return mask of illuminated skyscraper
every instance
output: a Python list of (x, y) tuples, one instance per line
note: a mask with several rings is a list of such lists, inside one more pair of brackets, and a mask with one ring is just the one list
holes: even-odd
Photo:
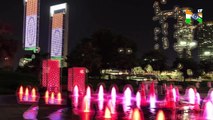
[(213, 58), (213, 21), (209, 22), (205, 22), (204, 24), (198, 26), (197, 30), (197, 34), (195, 35), (197, 35), (198, 47), (198, 53), (200, 60), (212, 60)]

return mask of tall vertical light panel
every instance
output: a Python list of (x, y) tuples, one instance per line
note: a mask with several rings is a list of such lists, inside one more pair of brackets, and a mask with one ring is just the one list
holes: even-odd
[(52, 60), (48, 59), (50, 60), (43, 60), (42, 65), (42, 80), (41, 82), (42, 86), (47, 88), (47, 90), (57, 92), (61, 91), (60, 90), (60, 61), (58, 60)]
[(86, 68), (82, 67), (72, 67), (74, 68), (69, 68), (68, 71), (68, 91), (72, 92), (74, 88), (74, 86), (75, 86), (77, 85), (79, 89), (79, 93), (82, 94), (86, 93), (85, 92), (85, 88), (86, 72)]
[(39, 20), (39, 0), (24, 0), (25, 11), (24, 14), (25, 14), (24, 21), (24, 32), (23, 36), (24, 36), (23, 42), (23, 46), (25, 50), (35, 51), (38, 46), (38, 36)]
[(56, 5), (50, 7), (51, 23), (51, 40), (50, 55), (51, 59), (56, 59), (60, 60), (66, 57), (67, 53), (67, 49), (68, 45), (67, 43), (68, 35), (68, 20), (67, 5), (68, 4), (65, 3)]

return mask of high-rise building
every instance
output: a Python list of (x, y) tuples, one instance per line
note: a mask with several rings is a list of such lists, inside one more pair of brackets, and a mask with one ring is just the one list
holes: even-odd
[(206, 22), (202, 24), (197, 27), (197, 33), (196, 35), (198, 43), (198, 54), (201, 61), (206, 60), (213, 60), (213, 21), (208, 21), (210, 22)]

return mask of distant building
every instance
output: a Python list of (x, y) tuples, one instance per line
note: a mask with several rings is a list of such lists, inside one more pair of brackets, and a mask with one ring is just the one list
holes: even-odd
[(213, 58), (213, 21), (209, 22), (205, 22), (205, 23), (198, 26), (197, 29), (197, 33), (196, 35), (198, 43), (198, 54), (201, 61), (206, 60), (212, 60)]

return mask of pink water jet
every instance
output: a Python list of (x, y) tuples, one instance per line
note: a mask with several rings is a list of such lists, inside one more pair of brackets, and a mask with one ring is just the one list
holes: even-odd
[(88, 97), (86, 96), (84, 96), (82, 104), (82, 108), (83, 112), (90, 112), (90, 101)]
[(166, 120), (165, 117), (164, 113), (161, 109), (160, 111), (158, 111), (156, 118), (156, 120)]
[(77, 85), (74, 86), (73, 95), (76, 97), (80, 96), (79, 95), (79, 90)]
[(143, 106), (147, 104), (146, 98), (145, 87), (143, 83), (141, 85), (141, 105)]
[(124, 111), (126, 112), (130, 109), (131, 105), (131, 93), (132, 93), (130, 88), (128, 87), (127, 87), (124, 92), (124, 100), (123, 98)]
[(100, 111), (103, 110), (104, 104), (104, 100), (99, 100), (98, 103), (98, 108)]
[(98, 100), (102, 100), (103, 102), (104, 98), (104, 92), (103, 85), (100, 85), (98, 93)]
[(203, 115), (204, 118), (208, 120), (213, 120), (213, 105), (211, 101), (207, 101), (205, 104)]
[(154, 83), (153, 81), (150, 85), (149, 99), (150, 101), (150, 108), (155, 108), (156, 106), (156, 97), (155, 90)]
[(104, 90), (103, 85), (100, 85), (98, 93), (98, 106), (99, 110), (103, 110), (104, 98)]
[(116, 90), (114, 86), (113, 86), (111, 90), (111, 98), (113, 106), (117, 105), (116, 104)]
[(111, 99), (108, 101), (108, 105), (110, 109), (111, 113), (111, 114), (115, 114), (116, 112), (116, 108), (115, 103), (114, 105)]
[(172, 85), (170, 85), (168, 89), (167, 87), (166, 93), (165, 102), (166, 102), (166, 106), (164, 107), (169, 108), (175, 108), (176, 96), (176, 92)]
[(188, 102), (191, 104), (195, 104), (195, 98), (196, 100), (195, 93), (195, 92), (193, 88), (189, 88), (188, 93)]
[(140, 108), (141, 102), (141, 95), (139, 91), (136, 93), (136, 104), (138, 108)]
[(203, 114), (203, 118), (210, 120), (213, 120), (213, 89), (212, 87), (209, 91), (207, 96), (204, 101), (205, 102), (203, 106), (203, 110), (204, 110)]
[(91, 97), (91, 87), (89, 85), (86, 90), (86, 95), (88, 98), (89, 100)]

